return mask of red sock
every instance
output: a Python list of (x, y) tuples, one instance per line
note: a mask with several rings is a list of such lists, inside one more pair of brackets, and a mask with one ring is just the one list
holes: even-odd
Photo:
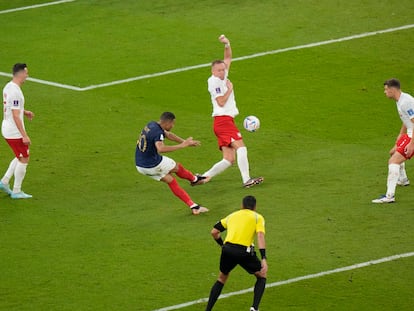
[(186, 170), (179, 162), (178, 166), (178, 170), (175, 174), (181, 178), (189, 180), (191, 182), (193, 182), (195, 179), (195, 177), (190, 171)]
[(190, 207), (195, 204), (185, 190), (180, 187), (175, 178), (174, 180), (170, 183), (168, 185), (173, 193), (179, 198), (187, 205)]

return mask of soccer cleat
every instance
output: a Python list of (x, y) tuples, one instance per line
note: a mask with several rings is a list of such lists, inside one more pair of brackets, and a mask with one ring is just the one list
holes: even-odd
[(263, 177), (259, 177), (257, 178), (252, 178), (248, 180), (248, 181), (243, 184), (244, 189), (245, 188), (249, 188), (255, 185), (261, 184), (264, 180), (264, 178)]
[(196, 174), (196, 179), (197, 177), (196, 181), (194, 181), (190, 183), (192, 187), (193, 186), (200, 185), (205, 183), (207, 178), (207, 177), (199, 175), (200, 174)]
[(194, 215), (198, 215), (202, 213), (205, 213), (209, 211), (208, 209), (199, 205), (197, 205), (191, 208), (193, 216)]
[(395, 196), (389, 197), (385, 196), (387, 195), (382, 195), (380, 198), (372, 200), (372, 203), (382, 204), (383, 203), (394, 203), (395, 201)]
[(21, 191), (17, 193), (11, 193), (11, 195), (10, 195), (12, 199), (25, 199), (32, 198), (32, 195), (27, 194), (22, 191)]
[(399, 179), (397, 183), (397, 185), (402, 186), (409, 186), (410, 184), (410, 182), (408, 178), (404, 178), (406, 179)]
[(258, 309), (256, 310), (253, 306), (252, 308), (251, 306), (250, 311), (260, 311)]
[(0, 190), (3, 191), (9, 195), (11, 195), (12, 192), (8, 184), (5, 184), (0, 181)]

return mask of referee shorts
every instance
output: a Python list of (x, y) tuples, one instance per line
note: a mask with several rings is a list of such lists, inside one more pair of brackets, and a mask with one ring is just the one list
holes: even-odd
[(222, 246), (222, 251), (220, 261), (220, 270), (223, 274), (227, 275), (238, 265), (239, 265), (250, 274), (253, 274), (260, 271), (262, 267), (260, 261), (257, 256), (255, 252), (247, 252), (247, 247), (240, 245), (228, 243)]

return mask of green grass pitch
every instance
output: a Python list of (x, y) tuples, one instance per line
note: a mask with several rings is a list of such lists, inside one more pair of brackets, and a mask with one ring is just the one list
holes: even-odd
[[(242, 197), (250, 193), (258, 197), (259, 211), (266, 217), (270, 283), (403, 253), (414, 251), (414, 186), (397, 189), (397, 204), (376, 207), (369, 202), (385, 191), (387, 156), (401, 125), (394, 104), (384, 96), (382, 82), (389, 77), (399, 77), (405, 91), (414, 94), (413, 28), (349, 41), (234, 62), (230, 77), (234, 83), (240, 115), (236, 120), (240, 127), (244, 116), (255, 115), (261, 119), (261, 129), (255, 133), (242, 132), (249, 151), (252, 175), (263, 175), (266, 183), (250, 190), (242, 190), (238, 167), (233, 167), (205, 186), (192, 188), (183, 181), (179, 181), (195, 200), (210, 208), (209, 214), (193, 218), (185, 206), (169, 192), (168, 187), (138, 174), (134, 166), (135, 141), (143, 125), (168, 109), (178, 115), (174, 132), (185, 137), (191, 136), (202, 141), (202, 146), (176, 152), (170, 155), (193, 171), (202, 173), (221, 157), (211, 127), (211, 106), (206, 87), (209, 69), (204, 68), (82, 92), (28, 82), (24, 86), (27, 107), (36, 113), (35, 121), (25, 123), (33, 142), (31, 161), (23, 188), (35, 197), (29, 201), (14, 201), (0, 193), (0, 310), (131, 310), (148, 311), (207, 297), (218, 272), (219, 249), (209, 235), (210, 229), (217, 220), (238, 208)], [(414, 2), (410, 0), (318, 1), (225, 0), (220, 2), (183, 0), (148, 1), (78, 0), (74, 2), (0, 15), (0, 71), (8, 73), (15, 62), (27, 61), (32, 77), (81, 87), (208, 62), (222, 56), (222, 47), (216, 39), (224, 32), (231, 40), (235, 57), (401, 26), (414, 23)], [(414, 261), (412, 257), (360, 269), (267, 289), (260, 310), (413, 310)], [(217, 301), (216, 310), (249, 310), (251, 293)], [(254, 280), (238, 267), (225, 287), (224, 294), (253, 286)], [(3, 140), (0, 144), (0, 176), (6, 168), (13, 155)], [(0, 2), (0, 10), (47, 2), (42, 0), (17, 0)], [(408, 161), (407, 172), (414, 182), (414, 164)], [(197, 304), (182, 310), (201, 311), (206, 305)], [(2, 87), (10, 78), (0, 76)]]

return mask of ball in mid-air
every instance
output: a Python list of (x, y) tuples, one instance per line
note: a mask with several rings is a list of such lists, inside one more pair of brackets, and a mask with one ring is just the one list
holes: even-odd
[(255, 116), (249, 116), (245, 118), (243, 122), (243, 125), (246, 130), (250, 132), (253, 132), (257, 131), (260, 127), (260, 120)]

